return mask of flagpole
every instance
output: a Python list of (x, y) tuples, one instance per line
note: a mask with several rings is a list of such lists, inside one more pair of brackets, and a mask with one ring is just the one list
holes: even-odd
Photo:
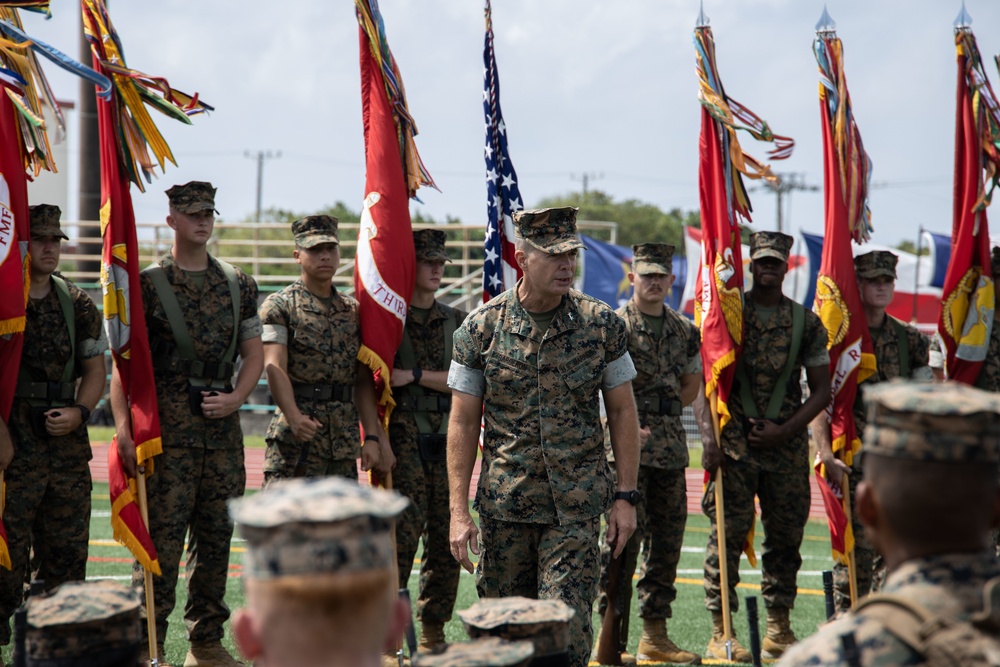
[[(148, 647), (151, 665), (156, 666), (159, 662), (156, 623), (155, 602), (153, 584), (153, 575), (150, 569), (144, 566), (144, 586), (147, 617), (147, 625)], [(138, 472), (137, 477), (138, 501), (140, 513), (144, 525), (148, 532), (149, 526), (147, 503), (146, 478), (145, 472)]]
[(922, 238), (924, 230), (921, 224), (918, 228), (918, 237), (916, 249), (916, 259), (912, 305), (911, 320), (911, 324), (916, 324), (917, 320), (918, 297), (919, 285), (920, 261), (922, 250)]
[[(728, 660), (732, 659), (732, 636), (729, 594), (729, 584), (723, 486), (723, 468), (721, 460), (715, 475), (714, 493), (716, 513), (716, 529), (718, 546), (721, 596), (723, 623), (723, 635)], [(718, 409), (718, 392), (713, 390), (710, 400), (710, 405), (714, 435), (717, 443), (721, 443), (720, 424)]]
[[(852, 609), (858, 600), (857, 571), (856, 560), (855, 556), (856, 552), (856, 540), (847, 554), (848, 560), (849, 588), (851, 605)], [(842, 501), (848, 527), (852, 525), (852, 515), (850, 495), (850, 482), (848, 474), (844, 473), (842, 477)]]

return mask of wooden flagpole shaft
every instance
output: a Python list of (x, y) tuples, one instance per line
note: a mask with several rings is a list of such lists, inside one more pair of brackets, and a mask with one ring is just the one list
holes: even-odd
[[(715, 501), (717, 538), (718, 546), (721, 598), (723, 621), (723, 638), (727, 643), (727, 653), (731, 651), (729, 643), (733, 637), (732, 633), (729, 594), (729, 585), (725, 521), (722, 465), (720, 464), (715, 473), (714, 497)], [(721, 437), (718, 409), (718, 392), (713, 392), (710, 399), (710, 405), (714, 435), (718, 444)]]
[[(397, 553), (396, 521), (392, 521), (390, 528), (390, 538), (393, 556), (391, 566), (392, 576), (391, 580), (398, 583), (399, 577)], [(401, 666), (403, 663), (403, 658), (402, 647), (403, 639), (401, 636), (394, 647), (394, 652)], [(393, 490), (393, 485), (392, 472), (390, 470), (382, 481), (382, 487), (387, 490)], [(411, 611), (409, 623), (412, 623), (412, 613)]]
[[(144, 586), (147, 617), (147, 631), (149, 648), (150, 664), (156, 666), (159, 661), (157, 646), (157, 638), (155, 604), (153, 585), (153, 574), (149, 569), (144, 567)], [(138, 501), (141, 517), (148, 531), (149, 526), (145, 472), (137, 473)]]
[[(848, 560), (849, 585), (851, 606), (855, 605), (858, 599), (857, 580), (857, 573), (855, 555), (855, 549), (853, 545), (847, 554)], [(850, 481), (848, 475), (844, 474), (842, 480), (842, 500), (844, 512), (846, 516), (847, 526), (851, 527), (853, 523), (850, 495)]]

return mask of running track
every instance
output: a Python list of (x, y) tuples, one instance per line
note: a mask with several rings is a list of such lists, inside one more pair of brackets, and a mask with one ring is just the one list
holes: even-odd
[[(261, 448), (246, 448), (245, 453), (245, 464), (247, 472), (246, 489), (260, 489), (263, 479), (262, 468), (265, 450)], [(699, 469), (687, 469), (686, 474), (689, 513), (702, 514), (700, 503), (702, 495), (704, 471)], [(94, 456), (90, 464), (94, 482), (108, 482), (107, 459), (107, 444), (93, 444)], [(810, 475), (811, 495), (810, 518), (825, 518), (825, 511), (815, 476)], [(480, 459), (477, 459), (473, 473), (473, 477), (470, 489), (470, 500), (474, 494), (480, 471)], [(359, 479), (367, 480), (367, 474), (359, 473)]]

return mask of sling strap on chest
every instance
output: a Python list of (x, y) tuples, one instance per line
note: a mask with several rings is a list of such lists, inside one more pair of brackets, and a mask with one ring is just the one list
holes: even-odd
[(15, 396), (38, 404), (56, 402), (65, 402), (72, 401), (75, 397), (74, 369), (76, 365), (76, 330), (75, 311), (66, 281), (59, 276), (53, 274), (51, 277), (63, 317), (66, 324), (70, 345), (69, 354), (59, 382), (34, 382), (19, 379), (15, 388)]
[[(803, 306), (795, 302), (791, 302), (792, 316), (792, 336), (786, 363), (781, 374), (777, 380), (771, 395), (763, 418), (774, 421), (779, 418), (782, 405), (787, 394), (787, 386), (795, 367), (801, 345), (804, 330), (805, 310)], [(749, 418), (761, 418), (755, 402), (747, 373), (741, 357), (737, 364), (736, 377), (740, 384), (740, 396), (745, 415)]]
[(910, 367), (909, 340), (906, 328), (904, 324), (895, 318), (887, 316), (896, 334), (899, 359), (900, 377), (905, 378), (910, 378)]
[(187, 324), (173, 288), (160, 265), (148, 266), (144, 271), (150, 278), (166, 314), (175, 344), (174, 348), (160, 341), (154, 342), (154, 368), (187, 376), (191, 385), (224, 386), (231, 378), (235, 369), (234, 361), (237, 347), (240, 319), (240, 300), (239, 283), (235, 268), (226, 262), (217, 260), (224, 274), (228, 285), (232, 303), (233, 331), (228, 348), (221, 359), (207, 361), (198, 358)]
[[(451, 406), (451, 397), (437, 392), (432, 393), (424, 387), (412, 383), (404, 387), (397, 404), (396, 410), (412, 411), (418, 429), (421, 434), (429, 434), (435, 432), (430, 423), (428, 413), (449, 413)], [(443, 322), (444, 354), (443, 364), (446, 370), (450, 365), (453, 353), (453, 335), (458, 326), (457, 311), (451, 308)], [(403, 336), (398, 352), (402, 368), (407, 370), (415, 368), (417, 364), (415, 351), (408, 332), (404, 326)], [(443, 435), (447, 430), (447, 418), (442, 418), (440, 426), (436, 432)]]

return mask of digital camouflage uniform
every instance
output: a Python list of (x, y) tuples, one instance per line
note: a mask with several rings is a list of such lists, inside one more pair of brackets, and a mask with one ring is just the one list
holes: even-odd
[(561, 600), (550, 599), (542, 600), (516, 596), (512, 597), (482, 599), (459, 613), (470, 638), (481, 641), (492, 637), (514, 642), (528, 640), (533, 644), (533, 659), (530, 665), (564, 665), (569, 649), (569, 626), (576, 612)]
[[(287, 374), (293, 385), (337, 385), (353, 392), (357, 371), (357, 354), (360, 347), (360, 325), (357, 300), (333, 290), (329, 307), (309, 291), (301, 279), (267, 298), (259, 310), (264, 330), (263, 342), (285, 344), (288, 350)], [(310, 441), (305, 476), (337, 475), (356, 480), (360, 438), (357, 411), (353, 400), (317, 400), (296, 398), (297, 405), (304, 414), (310, 414), (324, 425)], [(267, 446), (264, 465), (265, 486), (277, 479), (292, 477), (303, 445), (294, 435), (280, 407), (272, 419), (266, 435)]]
[[(8, 644), (10, 637), (9, 619), (20, 604), (32, 547), (38, 570), (34, 576), (45, 581), (47, 590), (66, 581), (85, 579), (87, 565), (92, 485), (89, 463), (92, 453), (86, 424), (82, 424), (72, 433), (62, 436), (50, 436), (44, 430), (44, 423), (32, 426), (32, 408), (40, 410), (75, 405), (75, 390), (71, 386), (68, 400), (26, 399), (22, 388), (16, 392), (9, 423), (16, 454), (4, 474), (6, 489), (3, 519), (13, 569), (0, 568), (0, 608), (4, 621), (0, 626), (0, 644)], [(54, 282), (50, 277), (50, 293), (41, 299), (30, 298), (26, 308), (26, 321), (18, 382), (20, 388), (26, 383), (60, 383), (68, 361), (74, 356), (71, 384), (81, 377), (81, 361), (104, 355), (108, 348), (101, 317), (93, 300), (69, 280), (65, 281), (75, 317), (75, 352)], [(37, 219), (33, 209), (32, 223)]]
[[(1000, 563), (990, 549), (976, 553), (946, 553), (907, 560), (890, 572), (880, 593), (874, 593), (866, 607), (853, 610), (789, 649), (780, 661), (779, 666), (848, 666), (841, 637), (852, 633), (858, 648), (858, 664), (875, 667), (925, 664), (926, 656), (898, 637), (884, 622), (884, 613), (895, 612), (895, 624), (901, 615), (896, 605), (870, 604), (885, 594), (917, 604), (934, 617), (923, 625), (907, 612), (901, 612), (907, 626), (923, 640), (959, 621), (969, 621), (974, 613), (987, 611), (983, 593), (987, 582), (1000, 576)], [(864, 435), (864, 456), (876, 455), (885, 458), (913, 461), (945, 467), (956, 464), (997, 466), (1000, 435), (1000, 402), (990, 394), (959, 384), (936, 385), (899, 381), (878, 386), (865, 397), (871, 419)], [(952, 654), (953, 664), (995, 665), (997, 653), (967, 659), (980, 648), (973, 640), (960, 647), (946, 644), (945, 648)], [(961, 511), (946, 489), (940, 489), (937, 502)], [(992, 606), (992, 626), (984, 633), (997, 639), (996, 618), (999, 610)]]
[[(929, 340), (915, 328), (886, 314), (883, 325), (876, 329), (870, 329), (877, 372), (860, 384), (853, 408), (856, 432), (861, 438), (867, 422), (863, 396), (865, 388), (880, 382), (903, 376), (901, 358), (900, 331), (906, 336), (906, 348), (908, 355), (906, 366), (909, 378), (930, 381), (933, 377), (929, 365)], [(881, 557), (877, 554), (866, 533), (855, 509), (855, 490), (863, 475), (862, 458), (855, 455), (849, 477), (852, 515), (852, 525), (855, 542), (854, 556), (856, 573), (857, 594), (859, 598), (879, 588), (885, 575)], [(895, 268), (899, 257), (888, 251), (873, 251), (854, 258), (855, 268), (859, 278), (872, 278), (884, 275), (896, 278)], [(847, 565), (834, 563), (835, 601), (838, 609), (850, 609), (850, 585)]]
[[(738, 600), (735, 589), (740, 580), (738, 566), (743, 544), (755, 520), (754, 495), (759, 499), (764, 533), (761, 588), (766, 607), (791, 609), (794, 605), (797, 573), (801, 565), (800, 547), (810, 504), (808, 435), (806, 429), (797, 432), (785, 443), (776, 447), (750, 448), (744, 428), (745, 414), (738, 380), (733, 386), (728, 405), (733, 418), (723, 428), (720, 445), (725, 457), (724, 490), (730, 606), (733, 611), (737, 610)], [(785, 296), (765, 324), (749, 293), (745, 299), (742, 361), (759, 414), (763, 415), (788, 358), (792, 342), (792, 301)], [(828, 365), (827, 332), (818, 316), (805, 310), (803, 332), (797, 360), (788, 381), (779, 415), (780, 421), (790, 418), (802, 405), (801, 369)], [(702, 500), (703, 510), (712, 523), (705, 560), (706, 608), (720, 611), (719, 561), (715, 521), (714, 479), (707, 487)]]
[[(676, 596), (674, 581), (682, 547), (687, 515), (687, 502), (685, 470), (689, 462), (686, 435), (681, 420), (681, 376), (701, 373), (700, 333), (691, 322), (664, 305), (662, 334), (658, 337), (648, 325), (634, 300), (615, 311), (625, 322), (628, 335), (628, 348), (637, 372), (633, 387), (639, 409), (640, 425), (650, 428), (650, 436), (642, 447), (638, 477), (639, 503), (637, 507), (637, 528), (628, 545), (628, 558), (623, 569), (630, 574), (635, 572), (640, 544), (644, 556), (637, 586), (640, 616), (651, 620), (672, 617), (671, 605)], [(603, 591), (607, 584), (607, 566), (610, 562), (611, 548), (603, 539), (601, 545), (602, 568), (600, 610), (606, 603)], [(674, 415), (658, 413), (661, 400), (673, 401)], [(606, 450), (613, 465), (610, 439), (605, 437)]]
[[(633, 379), (635, 371), (628, 353), (624, 323), (606, 304), (572, 289), (561, 300), (546, 331), (541, 331), (517, 298), (519, 284), (472, 312), (455, 334), (449, 385), (454, 390), (483, 398), (485, 431), (475, 506), (479, 513), (482, 553), (477, 565), (477, 587), (480, 597), (558, 598), (577, 611), (570, 627), (571, 648), (570, 665), (586, 666), (593, 643), (591, 617), (600, 569), (598, 540), (601, 514), (611, 506), (614, 480), (604, 454), (598, 391), (611, 389)], [(552, 252), (565, 252), (581, 245), (575, 239), (575, 220), (550, 219), (569, 209), (558, 209), (546, 219), (536, 212), (520, 212), (518, 225), (565, 226), (576, 243)]]
[[(412, 501), (397, 523), (396, 541), (400, 588), (407, 588), (420, 537), (425, 536), (421, 562), (417, 616), (424, 623), (444, 623), (451, 619), (460, 578), (460, 565), (450, 554), (449, 533), (450, 519), (445, 434), (450, 407), (450, 395), (411, 384), (393, 390), (397, 405), (390, 416), (390, 440), (397, 462), (393, 475), (394, 488)], [(467, 316), (465, 312), (445, 305), (435, 300), (428, 314), (416, 313), (412, 307), (407, 314), (404, 335), (414, 357), (410, 364), (402, 359), (403, 345), (396, 356), (393, 367), (410, 370), (415, 367), (427, 371), (447, 371), (446, 348), (450, 351), (453, 342), (445, 336), (446, 325), (453, 333)], [(417, 260), (448, 260), (444, 249), (445, 233), (439, 230), (420, 230), (413, 233)], [(418, 443), (421, 433), (415, 410), (417, 400), (437, 403), (433, 410), (420, 409), (421, 419), (429, 429), (425, 444), (422, 453)]]
[(72, 661), (89, 659), (89, 665), (137, 664), (141, 645), (140, 611), (141, 603), (134, 590), (120, 583), (107, 580), (65, 582), (46, 595), (31, 598), (28, 604), (25, 631), (25, 655), (27, 664), (67, 665), (78, 664)]
[[(224, 601), (233, 526), (227, 514), (226, 500), (243, 495), (246, 480), (243, 437), (238, 413), (212, 420), (193, 413), (189, 403), (189, 379), (183, 374), (163, 369), (153, 357), (163, 453), (155, 458), (155, 472), (147, 481), (150, 533), (159, 558), (163, 576), (154, 578), (157, 637), (166, 637), (167, 619), (174, 606), (178, 571), (186, 532), (188, 536), (186, 571), (188, 594), (184, 615), (190, 642), (212, 642), (223, 637), (223, 625), (230, 613)], [(238, 323), (233, 321), (233, 308), (228, 281), (218, 261), (211, 256), (202, 289), (168, 254), (157, 262), (171, 285), (200, 360), (222, 360), (237, 326), (237, 343), (261, 336), (261, 326), (257, 311), (258, 288), (253, 278), (236, 268), (240, 298)], [(152, 346), (176, 345), (163, 305), (147, 272), (141, 273), (140, 280), (148, 333)], [(133, 568), (133, 585), (143, 586), (143, 569), (137, 562)]]

